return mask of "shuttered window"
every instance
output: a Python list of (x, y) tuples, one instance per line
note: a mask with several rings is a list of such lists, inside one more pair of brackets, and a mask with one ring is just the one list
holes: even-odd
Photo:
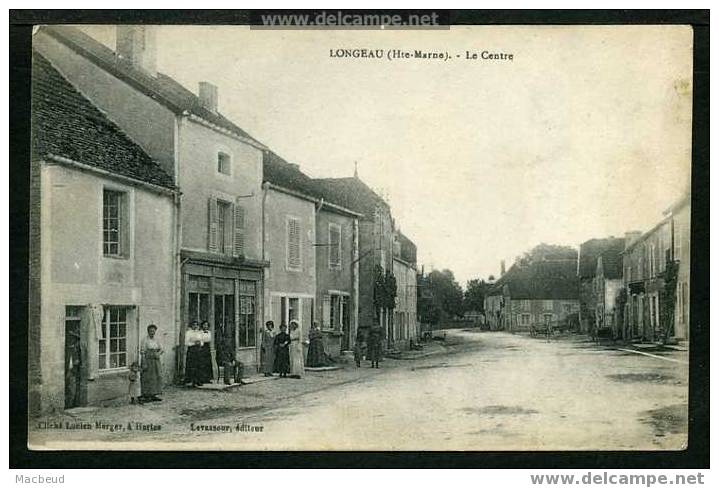
[(290, 217), (287, 220), (287, 268), (290, 269), (297, 270), (301, 269), (302, 262), (301, 261), (301, 244), (300, 237), (301, 231), (300, 220), (296, 218)]
[(329, 227), (329, 268), (337, 270), (341, 269), (341, 226), (330, 222)]
[(208, 250), (211, 252), (218, 252), (218, 230), (217, 199), (211, 196), (208, 200)]

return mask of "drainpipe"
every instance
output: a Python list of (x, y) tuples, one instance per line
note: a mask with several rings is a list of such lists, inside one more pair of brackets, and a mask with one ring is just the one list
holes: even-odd
[[(174, 223), (175, 227), (174, 238), (174, 265), (175, 269), (174, 278), (174, 295), (175, 331), (178, 342), (176, 348), (175, 368), (176, 382), (181, 382), (183, 378), (184, 366), (184, 330), (182, 326), (182, 269), (183, 263), (181, 259), (182, 235), (181, 200), (181, 192), (179, 191), (174, 194)], [(174, 129), (174, 178), (176, 187), (180, 189), (180, 174), (179, 141), (182, 118), (182, 116), (176, 118)]]
[(352, 250), (353, 258), (352, 264), (353, 284), (353, 298), (352, 302), (353, 310), (353, 317), (354, 329), (350, 329), (350, 338), (349, 343), (350, 349), (354, 349), (356, 336), (359, 325), (359, 317), (358, 313), (359, 307), (359, 227), (359, 220), (356, 216), (353, 220), (353, 246)]
[[(269, 186), (269, 182), (263, 182), (262, 187), (261, 222), (261, 253), (263, 263), (267, 261), (266, 250), (266, 209)], [(263, 317), (260, 326), (264, 328), (264, 324), (268, 319), (268, 312), (271, 306), (269, 294), (269, 285), (268, 281), (269, 275), (269, 267), (263, 265)]]

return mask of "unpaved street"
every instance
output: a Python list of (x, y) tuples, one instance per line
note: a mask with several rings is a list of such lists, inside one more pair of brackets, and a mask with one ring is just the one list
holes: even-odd
[[(567, 337), (551, 341), (512, 334), (450, 331), (442, 353), (414, 360), (385, 360), (381, 370), (355, 369), (353, 364), (340, 371), (309, 373), (305, 380), (270, 380), (226, 392), (170, 391), (161, 405), (109, 407), (71, 417), (66, 415), (48, 420), (60, 422), (103, 422), (122, 426), (113, 432), (94, 426), (86, 430), (31, 429), (36, 447), (83, 449), (99, 442), (107, 448), (179, 448), (328, 450), (568, 450), (681, 449), (686, 442), (687, 353), (679, 351), (652, 352), (643, 355), (589, 343), (586, 339)], [(128, 431), (124, 423), (136, 421), (161, 427), (159, 431)]]

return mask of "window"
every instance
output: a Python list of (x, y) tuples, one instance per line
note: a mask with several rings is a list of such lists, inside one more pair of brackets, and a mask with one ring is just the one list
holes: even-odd
[(520, 315), (520, 321), (519, 321), (521, 326), (529, 326), (530, 324), (530, 318), (531, 318), (530, 314), (526, 313)]
[(208, 251), (237, 256), (244, 256), (244, 244), (245, 216), (244, 209), (241, 207), (214, 197), (210, 197), (208, 201)]
[(231, 227), (231, 204), (223, 201), (217, 200), (217, 248), (219, 253), (226, 253), (228, 249), (228, 245), (231, 241), (228, 234), (229, 230)]
[(125, 247), (124, 243), (125, 233), (124, 226), (126, 225), (125, 218), (125, 193), (106, 189), (103, 192), (103, 254), (106, 256), (123, 256), (125, 252)]
[(219, 151), (217, 158), (217, 172), (223, 174), (227, 175), (231, 175), (231, 157), (227, 154)]
[(329, 269), (333, 269), (337, 270), (341, 269), (341, 226), (330, 222), (329, 227)]
[(254, 347), (256, 343), (257, 328), (256, 323), (256, 290), (254, 281), (241, 280), (239, 288), (240, 297), (239, 298), (239, 314), (238, 343), (239, 347)]
[(338, 294), (332, 294), (330, 295), (325, 295), (323, 299), (323, 309), (322, 326), (337, 330), (343, 330), (343, 328), (349, 324), (349, 296)]
[(531, 311), (531, 301), (529, 300), (520, 300), (520, 306), (521, 310), (527, 312)]
[(544, 324), (546, 325), (550, 325), (552, 322), (553, 318), (553, 314), (549, 314), (545, 313), (543, 316)]
[(553, 309), (553, 301), (551, 300), (543, 300), (542, 303), (544, 312), (545, 311), (552, 311)]
[(99, 340), (99, 369), (113, 369), (127, 367), (127, 308), (119, 306), (106, 306), (104, 309), (104, 316), (101, 328), (101, 336)]
[(296, 218), (290, 217), (287, 220), (287, 268), (293, 270), (300, 270), (302, 265), (301, 258), (301, 246), (300, 235), (301, 229), (300, 224), (300, 220)]

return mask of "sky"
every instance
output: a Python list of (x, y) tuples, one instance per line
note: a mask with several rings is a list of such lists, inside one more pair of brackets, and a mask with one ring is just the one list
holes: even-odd
[[(622, 236), (629, 230), (649, 230), (662, 216), (662, 211), (688, 190), (691, 152), (692, 30), (683, 26), (473, 26), (427, 31), (251, 30), (244, 26), (157, 26), (157, 67), (196, 93), (199, 81), (209, 81), (219, 88), (219, 110), (242, 128), (312, 177), (351, 177), (356, 161), (360, 178), (387, 198), (399, 228), (418, 245), (418, 263), (428, 269), (451, 269), (462, 286), (469, 279), (498, 275), (502, 259), (510, 266), (515, 258), (541, 242), (576, 246), (593, 237)], [(331, 49), (421, 50), (448, 53), (453, 59), (367, 59), (330, 57)], [(83, 29), (114, 49), (114, 27), (85, 25)], [(513, 60), (467, 60), (465, 54), (487, 52), (513, 54)]]

